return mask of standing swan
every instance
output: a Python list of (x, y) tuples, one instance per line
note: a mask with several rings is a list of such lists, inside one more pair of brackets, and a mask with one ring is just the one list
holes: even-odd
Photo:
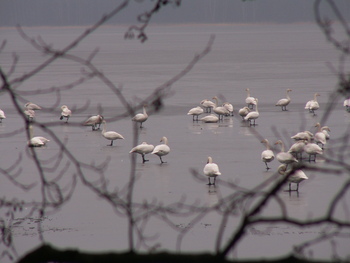
[[(215, 185), (216, 177), (219, 175), (221, 175), (218, 165), (215, 163), (213, 163), (212, 157), (209, 156), (207, 160), (207, 164), (204, 167), (203, 171), (206, 176), (208, 176), (209, 183), (207, 184), (210, 185)], [(210, 178), (213, 177), (214, 177), (214, 181), (215, 182), (211, 183)]]
[(160, 142), (163, 142), (163, 144), (160, 144), (155, 147), (151, 154), (155, 154), (155, 155), (159, 156), (161, 163), (167, 163), (162, 160), (162, 156), (168, 155), (170, 151), (170, 147), (168, 145), (168, 140), (165, 136), (161, 138)]
[(279, 140), (275, 142), (275, 145), (280, 144), (281, 146), (281, 150), (276, 156), (277, 159), (280, 163), (285, 164), (287, 165), (295, 162), (299, 162), (298, 161), (291, 153), (287, 152), (285, 152), (285, 147), (282, 141), (280, 140)]
[(193, 108), (188, 111), (187, 115), (192, 115), (193, 117), (193, 121), (198, 121), (199, 114), (200, 115), (205, 111), (201, 108), (203, 107), (198, 106), (194, 108)]
[(310, 113), (313, 113), (313, 115), (316, 115), (314, 111), (318, 109), (319, 109), (319, 104), (317, 100), (317, 97), (321, 95), (317, 93), (315, 93), (314, 96), (313, 100), (308, 101), (305, 106), (305, 109), (308, 109)]
[(114, 140), (119, 139), (124, 139), (124, 137), (120, 134), (114, 131), (106, 131), (106, 122), (107, 121), (103, 120), (103, 129), (101, 133), (103, 137), (107, 139), (107, 140), (111, 140), (111, 144), (107, 146), (113, 146), (113, 144)]
[(246, 88), (247, 93), (247, 97), (246, 97), (245, 101), (247, 105), (250, 109), (253, 109), (254, 105), (256, 105), (256, 103), (255, 98), (250, 96), (250, 89), (248, 88)]
[(64, 105), (62, 106), (61, 107), (61, 113), (60, 120), (64, 120), (62, 119), (66, 118), (66, 123), (68, 123), (68, 121), (72, 113), (70, 109), (65, 105)]
[(267, 163), (273, 161), (275, 157), (273, 152), (270, 148), (270, 145), (268, 140), (266, 139), (264, 139), (260, 142), (264, 144), (265, 144), (266, 148), (261, 154), (261, 160), (265, 163), (266, 167), (266, 170), (269, 170), (270, 168)]
[[(96, 129), (100, 129), (101, 124), (104, 119), (105, 118), (101, 115), (95, 115), (90, 117), (82, 124), (85, 126), (91, 126), (93, 131), (98, 130)], [(98, 128), (97, 126), (98, 124)]]
[[(251, 127), (252, 125), (254, 126), (257, 124), (255, 123), (256, 119), (259, 117), (258, 106), (258, 100), (257, 98), (255, 99), (256, 105), (255, 103), (256, 107), (255, 111), (249, 112), (244, 118), (244, 120), (249, 121)], [(252, 122), (252, 121), (254, 121), (253, 125)]]
[(277, 102), (275, 106), (281, 106), (282, 111), (287, 111), (286, 106), (290, 103), (291, 99), (289, 95), (289, 92), (293, 90), (289, 89), (287, 89), (286, 94), (286, 98), (281, 99)]
[[(287, 175), (288, 173), (288, 179), (287, 179), (289, 183), (289, 191), (298, 191), (299, 185), (300, 182), (308, 179), (308, 178), (305, 173), (301, 170), (299, 169), (295, 170), (291, 169), (287, 170), (287, 166), (284, 164), (283, 164), (278, 167), (278, 173), (282, 175)], [(297, 184), (297, 188), (294, 190), (291, 189), (291, 183), (295, 183)]]
[(317, 144), (321, 144), (321, 148), (324, 148), (324, 146), (327, 142), (326, 134), (323, 132), (321, 127), (320, 123), (316, 123), (315, 128), (316, 126), (318, 130), (317, 131), (314, 135), (314, 139)]
[(146, 111), (146, 107), (148, 106), (144, 105), (143, 108), (143, 113), (139, 113), (135, 115), (132, 119), (132, 121), (139, 122), (140, 124), (140, 128), (142, 128), (142, 123), (146, 121), (148, 119), (148, 115)]
[(205, 108), (205, 113), (211, 113), (211, 110), (214, 106), (214, 102), (211, 101), (207, 99), (205, 99), (201, 101), (200, 104), (203, 105), (201, 106)]
[(218, 99), (216, 95), (215, 97), (214, 95), (213, 100), (215, 100), (215, 105), (214, 103), (213, 111), (218, 115), (219, 119), (219, 120), (223, 120), (223, 117), (230, 114), (230, 113), (226, 108), (222, 106), (218, 106)]
[(145, 155), (152, 152), (154, 149), (154, 145), (148, 144), (147, 142), (143, 142), (143, 143), (138, 145), (131, 149), (132, 150), (128, 153), (137, 153), (141, 155), (142, 157), (143, 163), (150, 161), (145, 159)]
[(241, 108), (238, 113), (239, 113), (239, 114), (242, 118), (244, 121), (244, 118), (250, 111), (249, 107), (245, 106), (246, 107)]

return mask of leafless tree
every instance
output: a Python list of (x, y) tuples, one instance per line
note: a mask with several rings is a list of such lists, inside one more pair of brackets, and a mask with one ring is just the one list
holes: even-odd
[[(49, 135), (59, 147), (55, 156), (45, 157), (38, 155), (36, 147), (28, 147), (27, 152), (19, 154), (15, 161), (7, 167), (0, 169), (1, 177), (27, 192), (39, 184), (40, 200), (36, 201), (20, 200), (16, 198), (9, 199), (5, 196), (0, 198), (0, 244), (6, 248), (0, 255), (0, 259), (6, 257), (16, 261), (18, 257), (11, 230), (15, 226), (23, 223), (26, 218), (37, 218), (37, 232), (43, 244), (45, 240), (42, 229), (43, 219), (69, 202), (78, 183), (81, 183), (94, 194), (110, 204), (117, 216), (124, 217), (128, 222), (128, 247), (131, 254), (111, 254), (109, 260), (138, 260), (145, 261), (154, 258), (168, 262), (183, 260), (190, 260), (194, 257), (202, 262), (226, 262), (248, 232), (258, 225), (281, 223), (298, 227), (317, 226), (323, 227), (324, 233), (318, 237), (293, 248), (285, 260), (294, 261), (296, 255), (300, 261), (309, 261), (308, 257), (305, 253), (306, 248), (333, 238), (349, 238), (350, 222), (338, 219), (335, 215), (335, 209), (341, 205), (349, 213), (345, 196), (349, 194), (350, 178), (345, 182), (330, 202), (328, 211), (319, 218), (300, 220), (289, 215), (285, 204), (278, 194), (288, 179), (297, 169), (314, 170), (334, 175), (339, 174), (350, 175), (350, 167), (347, 161), (349, 157), (348, 134), (335, 140), (335, 144), (327, 153), (325, 160), (330, 168), (321, 168), (314, 164), (302, 163), (298, 165), (289, 173), (282, 176), (277, 173), (272, 177), (251, 189), (243, 188), (232, 182), (218, 180), (220, 184), (232, 189), (232, 194), (219, 199), (216, 205), (209, 207), (196, 203), (191, 203), (181, 198), (173, 203), (165, 205), (159, 200), (140, 202), (134, 200), (134, 188), (138, 178), (136, 171), (136, 156), (131, 156), (131, 165), (128, 182), (124, 187), (111, 190), (107, 187), (108, 181), (105, 171), (110, 162), (109, 158), (98, 164), (81, 161), (66, 145), (66, 141), (59, 138), (51, 128), (61, 124), (57, 122), (44, 122), (28, 120), (21, 107), (27, 95), (51, 93), (56, 95), (56, 102), (52, 107), (43, 110), (54, 112), (60, 102), (62, 92), (66, 92), (93, 78), (98, 78), (114, 93), (125, 109), (124, 113), (110, 117), (108, 121), (116, 121), (126, 117), (131, 117), (146, 104), (150, 105), (151, 112), (158, 112), (165, 103), (166, 98), (171, 95), (172, 85), (188, 73), (210, 51), (214, 41), (214, 36), (210, 37), (205, 48), (195, 55), (184, 69), (159, 87), (155, 87), (154, 91), (136, 105), (132, 105), (123, 94), (122, 86), (116, 85), (92, 62), (100, 50), (93, 50), (86, 59), (70, 52), (107, 21), (127, 8), (130, 0), (125, 0), (94, 25), (88, 28), (73, 41), (62, 49), (55, 49), (41, 38), (32, 38), (19, 26), (18, 31), (22, 38), (48, 58), (44, 62), (21, 76), (13, 77), (20, 58), (19, 54), (14, 54), (12, 65), (9, 69), (0, 68), (0, 75), (2, 82), (0, 92), (5, 92), (10, 95), (14, 107), (23, 122), (23, 127), (8, 134), (0, 134), (0, 139), (25, 131), (30, 140), (30, 127), (33, 126)], [(216, 237), (216, 245), (212, 255), (156, 254), (157, 244), (145, 234), (145, 228), (151, 218), (159, 218), (177, 232), (177, 250), (181, 252), (182, 241), (193, 225), (198, 224), (203, 217), (213, 212), (221, 215), (221, 222)], [(339, 66), (329, 65), (330, 69), (338, 76), (339, 84), (330, 97), (327, 110), (322, 120), (326, 121), (335, 104), (340, 98), (348, 97), (350, 90), (350, 79), (345, 66), (350, 53), (350, 28), (332, 0), (316, 0), (314, 6), (316, 21), (328, 40), (340, 53)], [(58, 60), (69, 60), (81, 67), (81, 76), (74, 81), (63, 86), (39, 90), (21, 91), (18, 87), (53, 63)], [(143, 42), (147, 40), (146, 29), (153, 15), (169, 4), (180, 5), (180, 0), (156, 0), (152, 9), (137, 17), (140, 24), (131, 26), (125, 34), (125, 39), (136, 38)], [(59, 251), (49, 246), (44, 245), (19, 262), (45, 262), (52, 261), (51, 255), (55, 255), (55, 260), (84, 262), (84, 253), (77, 253), (74, 259), (68, 251)], [(328, 4), (334, 12), (346, 36), (346, 41), (340, 40), (333, 35), (332, 21), (322, 16), (320, 4)], [(38, 174), (39, 182), (23, 183), (21, 163), (24, 155), (30, 156)], [(263, 212), (269, 202), (277, 202), (280, 212), (278, 216), (266, 216)], [(231, 233), (227, 233), (226, 225), (233, 218), (239, 218), (240, 222), (237, 228)], [(190, 221), (187, 227), (178, 228), (173, 217), (184, 217)], [(133, 123), (133, 146), (139, 143), (139, 128)], [(204, 180), (196, 169), (190, 171), (196, 180)], [(153, 253), (142, 256), (136, 253), (142, 247)], [(94, 261), (101, 260), (101, 255), (89, 255)], [(74, 111), (83, 111), (89, 107), (89, 101), (84, 106)], [(17, 213), (24, 213), (23, 220), (17, 220)], [(6, 48), (6, 42), (1, 43), (0, 53)], [(63, 181), (69, 175), (70, 184), (66, 185)], [(263, 136), (255, 132), (256, 139), (262, 140)], [(275, 128), (276, 135), (282, 133)], [(70, 125), (82, 125), (74, 122)]]

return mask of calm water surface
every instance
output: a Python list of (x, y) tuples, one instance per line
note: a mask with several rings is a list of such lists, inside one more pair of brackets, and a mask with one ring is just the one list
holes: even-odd
[[(136, 186), (134, 199), (138, 201), (158, 199), (165, 203), (174, 202), (185, 196), (188, 203), (199, 201), (210, 206), (215, 205), (220, 197), (232, 192), (224, 186), (209, 187), (193, 178), (189, 170), (193, 168), (201, 172), (209, 155), (220, 167), (220, 179), (237, 183), (243, 187), (252, 188), (273, 174), (279, 165), (277, 160), (271, 163), (272, 168), (268, 173), (260, 159), (260, 155), (264, 147), (254, 135), (255, 131), (272, 142), (282, 138), (288, 147), (293, 143), (289, 137), (302, 130), (315, 131), (314, 125), (321, 119), (329, 95), (337, 83), (336, 77), (331, 73), (326, 63), (337, 63), (337, 52), (328, 44), (318, 28), (311, 24), (291, 25), (205, 25), (153, 26), (148, 29), (149, 39), (145, 44), (122, 40), (126, 27), (103, 27), (74, 50), (73, 54), (87, 58), (96, 47), (100, 50), (94, 59), (96, 66), (117, 85), (122, 85), (124, 95), (128, 101), (139, 101), (178, 73), (206, 46), (211, 34), (216, 36), (212, 51), (188, 74), (172, 86), (172, 95), (167, 99), (163, 111), (150, 116), (140, 134), (140, 140), (156, 145), (162, 136), (168, 136), (171, 153), (163, 158), (168, 162), (160, 166), (158, 156), (149, 156), (150, 161), (142, 166), (139, 155), (137, 172), (140, 177)], [(122, 250), (127, 248), (126, 237), (127, 233), (126, 220), (115, 215), (111, 207), (79, 183), (70, 202), (57, 212), (50, 214), (43, 224), (44, 236), (47, 241), (59, 247), (78, 247), (84, 250)], [(130, 157), (129, 152), (132, 147), (132, 127), (130, 118), (108, 124), (108, 129), (115, 130), (124, 135), (125, 141), (116, 141), (114, 147), (106, 146), (108, 142), (97, 132), (92, 132), (89, 127), (77, 127), (70, 124), (52, 127), (59, 137), (68, 139), (67, 146), (81, 161), (99, 163), (110, 157), (112, 159), (106, 171), (110, 189), (121, 188), (127, 183), (130, 169)], [(322, 232), (322, 228), (306, 228), (300, 229), (287, 225), (275, 226), (260, 225), (251, 229), (233, 255), (240, 258), (281, 256), (289, 252), (292, 246), (313, 238)], [(345, 180), (345, 176), (308, 172), (309, 180), (301, 182), (299, 194), (281, 192), (280, 197), (285, 203), (289, 214), (298, 219), (323, 216), (331, 199)], [(106, 118), (123, 113), (123, 107), (112, 91), (97, 79), (93, 79), (61, 94), (61, 104), (79, 108), (90, 102), (87, 111), (74, 113), (70, 121), (78, 123), (101, 109)], [(206, 98), (210, 99), (216, 95), (233, 104), (236, 110), (244, 106), (245, 88), (250, 88), (252, 96), (259, 98), (260, 115), (257, 126), (251, 129), (237, 117), (227, 117), (219, 124), (205, 124), (194, 122), (186, 113)], [(0, 56), (1, 66), (8, 70), (11, 64), (12, 52), (17, 52), (19, 60), (14, 77), (27, 72), (46, 58), (21, 39), (15, 29), (0, 29), (0, 40), (7, 39), (7, 46)], [(20, 86), (19, 90), (32, 90), (64, 85), (75, 80), (81, 73), (81, 65), (65, 60), (60, 60)], [(209, 214), (190, 230), (183, 240), (182, 251), (214, 251), (216, 234), (220, 223), (220, 217), (215, 214)], [(7, 167), (23, 152), (23, 159), (20, 165), (23, 170), (22, 181), (30, 183), (38, 180), (36, 169), (26, 152), (26, 138), (23, 132), (7, 138), (1, 138), (1, 167)], [(72, 41), (76, 35), (82, 32), (83, 28), (25, 28), (29, 36), (40, 36), (56, 48), (60, 48)], [(32, 221), (15, 230), (15, 245), (20, 256), (40, 244)], [(146, 233), (152, 235), (156, 233), (163, 249), (175, 250), (176, 233), (164, 223), (157, 220), (150, 220)], [(330, 126), (332, 139), (345, 134), (350, 122), (350, 115), (343, 109), (341, 101), (324, 125)], [(7, 118), (0, 126), (0, 133), (11, 132), (21, 127), (22, 123), (7, 95), (0, 94), (0, 108), (6, 112)], [(0, 188), (2, 196), (28, 200), (40, 200), (40, 190), (37, 186), (30, 192), (20, 191), (2, 176)], [(54, 95), (41, 94), (25, 98), (44, 107), (51, 107), (58, 100)], [(315, 92), (319, 92), (320, 109), (314, 117), (304, 110), (305, 102), (313, 98)], [(285, 96), (286, 89), (292, 89), (289, 111), (285, 112), (274, 106), (277, 101)], [(40, 157), (55, 156), (59, 147), (53, 142), (46, 147), (37, 150)], [(323, 244), (313, 249), (314, 257), (329, 257), (332, 253), (329, 244)], [(59, 109), (55, 113), (42, 111), (37, 113), (37, 121), (58, 121)], [(349, 240), (338, 244), (338, 254), (342, 256), (348, 255)], [(240, 221), (238, 217), (226, 226), (225, 238), (230, 235)], [(279, 215), (278, 205), (272, 203), (266, 208), (265, 215)], [(179, 227), (186, 227), (189, 222), (188, 218), (176, 218)], [(71, 166), (62, 180), (68, 185), (71, 183)], [(346, 218), (343, 210), (339, 208), (338, 217)], [(324, 166), (322, 158), (318, 158), (317, 165)], [(46, 137), (51, 135), (37, 132)]]

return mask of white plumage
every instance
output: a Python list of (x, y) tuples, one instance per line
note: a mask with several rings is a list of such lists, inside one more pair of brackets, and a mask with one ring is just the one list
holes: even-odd
[(321, 127), (320, 123), (316, 123), (315, 128), (316, 126), (318, 130), (317, 131), (314, 135), (314, 139), (317, 144), (321, 144), (322, 149), (327, 142), (326, 134), (323, 132)]
[[(251, 127), (251, 125), (255, 126), (256, 124), (256, 120), (259, 116), (258, 107), (258, 99), (255, 99), (256, 104), (255, 104), (256, 106), (255, 111), (252, 111), (247, 114), (244, 118), (244, 120), (249, 121), (250, 125)], [(253, 120), (253, 124), (252, 122)]]
[(220, 120), (219, 119), (216, 115), (212, 114), (211, 114), (209, 115), (208, 115), (204, 117), (203, 116), (200, 120), (205, 123), (216, 123)]
[(287, 152), (285, 152), (285, 148), (284, 143), (280, 140), (276, 141), (275, 144), (276, 146), (277, 144), (281, 145), (281, 150), (276, 156), (277, 159), (280, 163), (285, 164), (287, 165), (298, 161), (291, 153)]
[[(204, 167), (203, 171), (206, 176), (208, 176), (209, 183), (207, 184), (210, 185), (215, 185), (216, 177), (219, 175), (221, 175), (218, 165), (215, 163), (213, 163), (212, 157), (209, 156), (207, 160), (207, 164)], [(210, 178), (212, 177), (214, 178), (214, 182), (212, 184)]]
[(143, 113), (139, 113), (135, 115), (132, 119), (132, 121), (139, 122), (140, 124), (140, 128), (142, 128), (142, 126), (143, 122), (144, 122), (148, 119), (148, 115), (146, 111), (146, 107), (148, 106), (144, 105), (143, 108)]
[(160, 144), (155, 147), (151, 154), (155, 154), (155, 155), (159, 156), (161, 163), (167, 163), (162, 160), (162, 156), (168, 155), (170, 151), (170, 147), (168, 145), (168, 140), (165, 136), (161, 138), (160, 142), (163, 142), (163, 144)]
[[(101, 115), (95, 115), (90, 117), (82, 124), (85, 126), (91, 126), (93, 131), (99, 129), (100, 129), (100, 127), (104, 119), (105, 118)], [(98, 128), (97, 126), (98, 124)]]
[(234, 109), (232, 104), (228, 102), (224, 102), (222, 106), (228, 110), (230, 116), (233, 116), (233, 113)]
[[(300, 169), (296, 169), (296, 170), (291, 169), (287, 170), (287, 166), (284, 164), (283, 164), (278, 167), (278, 172), (282, 175), (288, 175), (288, 179), (287, 179), (289, 183), (289, 191), (298, 191), (299, 185), (299, 183), (303, 181), (308, 179), (308, 178), (304, 172)], [(291, 185), (291, 183), (293, 183), (297, 184), (297, 188), (294, 190), (292, 190)]]
[[(315, 143), (312, 143), (308, 141), (304, 147), (304, 151), (309, 155), (309, 162), (314, 161), (316, 161), (316, 155), (319, 154), (323, 154), (323, 152), (322, 148)], [(313, 159), (311, 158), (314, 157)]]
[(239, 109), (238, 113), (242, 118), (244, 121), (244, 118), (250, 111), (249, 107), (246, 106), (244, 107), (243, 108)]
[(286, 106), (290, 103), (291, 99), (289, 95), (289, 92), (293, 90), (289, 89), (287, 89), (286, 94), (286, 98), (280, 99), (276, 104), (276, 106), (281, 106), (282, 111), (287, 111)]
[(219, 120), (222, 119), (223, 119), (223, 117), (230, 114), (230, 113), (226, 108), (222, 106), (218, 106), (218, 99), (216, 95), (215, 97), (214, 95), (213, 100), (215, 100), (215, 104), (214, 105), (213, 110), (218, 116)]
[(211, 113), (211, 109), (214, 107), (215, 103), (207, 99), (205, 99), (200, 102), (200, 103), (205, 110), (206, 113)]
[(148, 142), (143, 142), (143, 143), (138, 145), (131, 149), (132, 150), (128, 153), (137, 153), (141, 155), (142, 157), (143, 163), (144, 163), (150, 160), (147, 160), (145, 159), (145, 155), (151, 153), (154, 149), (154, 145), (150, 144), (146, 143)]
[(317, 100), (317, 97), (321, 95), (317, 93), (315, 93), (314, 96), (313, 100), (308, 101), (305, 106), (305, 109), (308, 109), (311, 114), (312, 112), (315, 116), (315, 110), (319, 109), (319, 104)]
[(3, 110), (0, 109), (0, 123), (2, 123), (2, 120), (7, 118), (6, 117), (6, 116)]
[(61, 106), (61, 113), (60, 120), (64, 120), (62, 119), (66, 118), (66, 123), (68, 122), (69, 118), (70, 118), (72, 113), (70, 109), (65, 105)]
[(292, 145), (288, 151), (290, 153), (294, 155), (298, 160), (302, 160), (302, 154), (304, 150), (304, 147), (306, 144), (305, 140), (298, 140)]
[(27, 143), (29, 147), (41, 147), (46, 145), (46, 143), (50, 141), (50, 140), (46, 138), (41, 136), (37, 136), (33, 137), (33, 129), (32, 125), (29, 125), (29, 138), (30, 138)]
[(192, 115), (193, 117), (193, 121), (197, 120), (198, 121), (199, 114), (200, 116), (204, 111), (202, 107), (198, 106), (194, 108), (193, 108), (188, 111), (187, 115)]
[(111, 141), (111, 145), (110, 143), (109, 146), (113, 146), (114, 139), (115, 140), (120, 139), (124, 139), (124, 137), (120, 134), (114, 131), (106, 131), (106, 122), (107, 121), (103, 120), (103, 129), (101, 133), (104, 138), (106, 138), (106, 139)]
[(246, 88), (247, 96), (245, 100), (246, 103), (249, 108), (251, 109), (255, 106), (253, 105), (256, 105), (256, 101), (255, 98), (250, 96), (250, 89), (248, 88)]
[(24, 107), (25, 107), (26, 110), (41, 110), (42, 108), (36, 104), (35, 104), (31, 102), (27, 102)]
[(267, 171), (268, 170), (270, 169), (270, 168), (267, 163), (273, 161), (275, 157), (273, 152), (270, 148), (270, 145), (268, 140), (266, 139), (264, 139), (260, 142), (264, 144), (265, 144), (266, 148), (261, 154), (261, 160), (265, 163)]

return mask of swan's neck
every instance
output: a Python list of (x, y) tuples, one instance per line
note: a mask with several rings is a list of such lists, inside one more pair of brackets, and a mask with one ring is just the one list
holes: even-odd
[(104, 134), (105, 134), (106, 130), (106, 123), (103, 123), (103, 129), (101, 133)]
[(314, 101), (318, 102), (317, 101), (317, 95), (315, 93), (314, 97)]
[(31, 140), (33, 137), (33, 129), (32, 125), (29, 125), (28, 130), (29, 128), (29, 139)]
[(249, 89), (245, 90), (247, 91), (247, 98), (250, 97), (250, 93)]
[(281, 152), (285, 152), (285, 147), (283, 142), (281, 142)]
[(286, 97), (289, 101), (290, 100), (289, 91), (287, 91), (286, 93)]
[(216, 98), (212, 98), (215, 100), (215, 103), (214, 107), (215, 109), (218, 105), (218, 99)]
[(168, 142), (167, 138), (163, 138), (163, 143), (167, 145), (168, 143)]
[(148, 116), (146, 110), (145, 106), (144, 108), (143, 106), (143, 114), (146, 116)]
[(267, 140), (265, 143), (267, 150), (270, 150), (271, 149), (270, 146), (269, 142)]

